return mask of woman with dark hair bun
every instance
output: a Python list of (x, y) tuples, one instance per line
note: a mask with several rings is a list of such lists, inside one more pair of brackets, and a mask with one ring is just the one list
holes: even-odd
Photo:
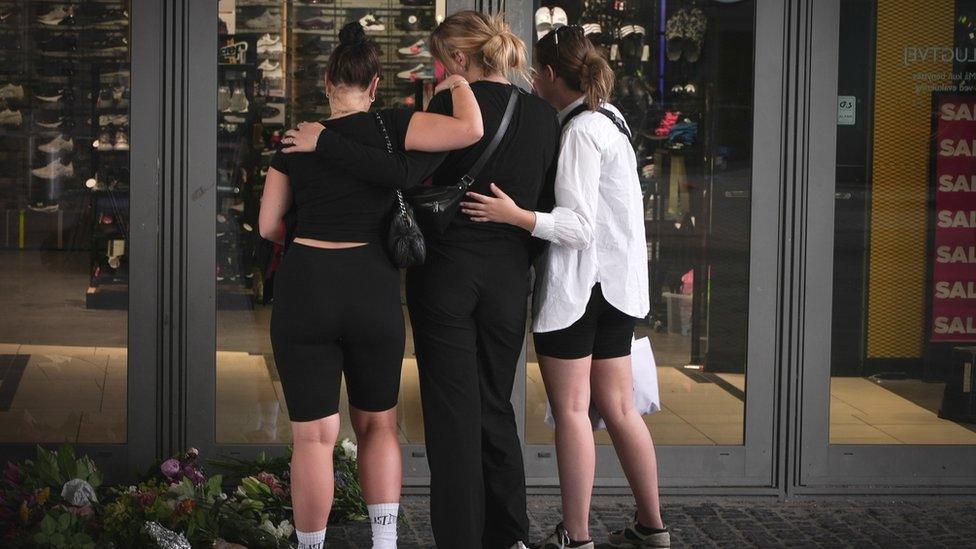
[(594, 548), (587, 528), (595, 469), (595, 445), (588, 411), (592, 400), (603, 418), (637, 503), (637, 514), (626, 528), (611, 533), (609, 541), (613, 547), (670, 547), (670, 536), (661, 519), (655, 452), (651, 435), (634, 405), (631, 345), (637, 319), (648, 315), (649, 303), (643, 205), (630, 131), (620, 112), (609, 103), (615, 74), (579, 27), (562, 27), (542, 37), (536, 45), (536, 91), (559, 111), (562, 138), (555, 180), (555, 208), (548, 212), (521, 208), (494, 184), (491, 196), (473, 193), (461, 208), (477, 222), (506, 223), (521, 227), (550, 245), (538, 262), (532, 315), (535, 346), (555, 423), (555, 436), (564, 520), (542, 544), (541, 549)]
[[(289, 147), (275, 153), (268, 172), (260, 212), (260, 230), (262, 237), (282, 244), (286, 236), (284, 217), (294, 204), (297, 222), (275, 282), (275, 296), (271, 322), (271, 341), (291, 423), (294, 447), (291, 464), (292, 500), (300, 549), (322, 548), (334, 487), (332, 452), (339, 432), (339, 395), (341, 380), (345, 376), (352, 425), (357, 437), (360, 480), (370, 515), (374, 549), (395, 549), (402, 469), (396, 410), (405, 340), (398, 269), (391, 263), (383, 243), (395, 201), (395, 189), (414, 186), (430, 175), (443, 156), (429, 153), (464, 147), (478, 141), (484, 133), (481, 114), (472, 91), (461, 77), (449, 79), (440, 86), (451, 95), (456, 110), (449, 116), (394, 109), (368, 112), (376, 97), (380, 68), (378, 51), (358, 22), (345, 25), (328, 63), (325, 86), (331, 112), (328, 128), (358, 143), (407, 153), (404, 173), (379, 185), (365, 183), (356, 167), (341, 167), (313, 154), (292, 153)], [(295, 135), (286, 133), (283, 146), (294, 145)]]
[[(474, 222), (461, 212), (450, 212), (446, 229), (440, 231), (437, 222), (423, 227), (428, 252), (426, 264), (408, 270), (406, 290), (418, 364), (427, 456), (431, 474), (431, 525), (437, 547), (448, 549), (483, 547), (490, 549), (525, 548), (529, 527), (522, 453), (511, 398), (525, 333), (532, 241), (528, 232), (510, 225)], [(458, 11), (441, 22), (430, 35), (431, 54), (454, 77), (469, 80), (484, 119), (485, 135), (478, 143), (448, 153), (432, 178), (433, 186), (465, 186), (488, 193), (488, 183), (495, 180), (506, 186), (514, 202), (526, 208), (538, 208), (541, 197), (550, 195), (559, 135), (555, 110), (540, 98), (523, 92), (509, 81), (510, 76), (525, 77), (529, 72), (525, 45), (500, 14), (490, 15), (475, 11)], [(408, 161), (407, 156), (357, 144), (335, 132), (303, 125), (298, 139), (331, 162), (368, 167), (372, 181), (399, 178)], [(442, 92), (432, 97), (427, 112), (460, 114), (456, 97)]]

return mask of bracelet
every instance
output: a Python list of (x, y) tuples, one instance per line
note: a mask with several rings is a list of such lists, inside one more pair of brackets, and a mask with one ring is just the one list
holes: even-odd
[(451, 85), (449, 89), (452, 92), (458, 87), (462, 85), (469, 86), (470, 86), (470, 84), (467, 80), (463, 79), (459, 79)]

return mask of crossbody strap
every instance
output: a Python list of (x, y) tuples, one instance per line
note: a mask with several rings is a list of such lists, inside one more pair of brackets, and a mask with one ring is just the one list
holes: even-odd
[[(607, 117), (621, 133), (631, 139), (632, 135), (624, 122), (611, 111), (603, 107), (597, 109), (597, 111)], [(563, 128), (576, 116), (590, 110), (585, 104), (581, 104), (568, 114), (560, 126)]]
[(478, 176), (490, 158), (497, 149), (507, 130), (511, 122), (514, 112), (518, 97), (517, 87), (513, 86), (506, 109), (500, 124), (495, 134), (489, 144), (475, 163), (461, 179), (461, 183), (466, 187), (470, 187)]
[[(374, 113), (376, 121), (383, 135), (387, 151), (391, 155), (394, 151), (392, 142), (381, 114), (378, 111)], [(406, 203), (402, 192), (400, 189), (396, 189), (395, 194), (397, 201), (397, 209), (402, 214), (406, 214), (407, 210)]]

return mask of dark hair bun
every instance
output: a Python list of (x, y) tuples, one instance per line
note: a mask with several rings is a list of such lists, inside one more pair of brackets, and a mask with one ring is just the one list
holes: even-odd
[(360, 23), (357, 21), (348, 23), (341, 28), (339, 35), (339, 43), (343, 46), (355, 46), (363, 44), (368, 40), (364, 29)]

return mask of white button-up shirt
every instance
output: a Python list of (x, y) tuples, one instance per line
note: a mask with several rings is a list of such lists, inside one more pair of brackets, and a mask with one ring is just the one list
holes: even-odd
[[(644, 318), (649, 310), (648, 268), (642, 196), (634, 150), (629, 141), (605, 115), (594, 111), (586, 111), (573, 118), (563, 130), (555, 182), (555, 207), (551, 213), (537, 212), (533, 236), (550, 241), (551, 245), (537, 264), (537, 280), (533, 302), (534, 317), (533, 332), (549, 332), (569, 327), (583, 316), (593, 287), (600, 282), (604, 297), (612, 306), (633, 317)], [(581, 98), (558, 113), (561, 122), (582, 102)], [(613, 105), (605, 104), (606, 108), (623, 120), (621, 113)]]

